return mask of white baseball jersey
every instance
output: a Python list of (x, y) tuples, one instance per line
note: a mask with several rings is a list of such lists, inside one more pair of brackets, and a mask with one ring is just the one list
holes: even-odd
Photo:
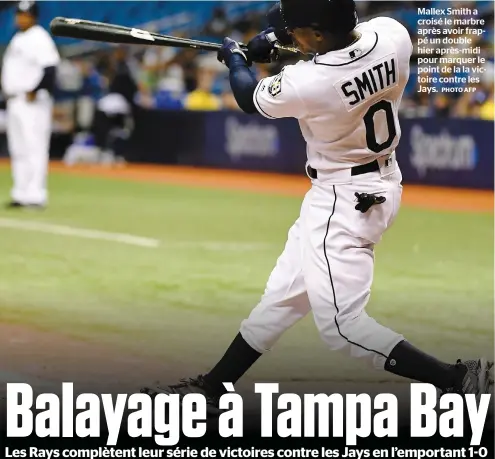
[(16, 33), (7, 47), (3, 60), (1, 80), (2, 90), (7, 96), (13, 96), (22, 94), (34, 90), (43, 78), (44, 68), (58, 65), (60, 61), (60, 57), (55, 44), (48, 32), (39, 25), (35, 25), (24, 31), (20, 31)]
[(279, 75), (262, 79), (255, 90), (254, 103), (261, 115), (271, 119), (289, 117), (298, 118), (302, 134), (307, 142), (308, 163), (317, 170), (339, 170), (370, 162), (376, 158), (393, 152), (400, 140), (400, 128), (398, 120), (398, 111), (404, 89), (409, 77), (409, 62), (412, 52), (412, 42), (406, 28), (393, 18), (379, 17), (358, 25), (356, 29), (362, 35), (355, 43), (343, 49), (316, 56), (312, 61), (301, 61), (294, 65), (286, 66)]

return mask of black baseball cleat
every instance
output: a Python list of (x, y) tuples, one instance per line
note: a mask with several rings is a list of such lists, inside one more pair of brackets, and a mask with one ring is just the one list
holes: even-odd
[(212, 416), (218, 416), (221, 412), (219, 405), (219, 400), (220, 396), (212, 394), (213, 393), (206, 384), (202, 375), (198, 375), (198, 378), (185, 378), (180, 380), (180, 383), (163, 387), (159, 386), (152, 388), (145, 387), (140, 390), (141, 393), (145, 393), (151, 396), (152, 398), (158, 394), (178, 394), (182, 397), (190, 393), (199, 393), (205, 396), (207, 404), (207, 413)]
[(470, 394), (474, 394), (478, 403), (479, 403), (482, 394), (487, 394), (491, 393), (491, 386), (494, 382), (492, 373), (494, 365), (494, 362), (490, 362), (483, 358), (475, 360), (467, 360), (463, 361), (459, 359), (456, 363), (456, 367), (459, 372), (459, 377), (458, 381), (454, 387), (446, 390), (441, 393), (458, 393), (462, 395)]
[(23, 206), (24, 205), (16, 201), (11, 201), (6, 204), (5, 203), (5, 208), (9, 209), (22, 208)]
[(45, 205), (41, 204), (23, 204), (19, 202), (15, 201), (12, 201), (8, 203), (4, 206), (8, 209), (26, 209), (39, 210), (43, 210), (45, 209)]

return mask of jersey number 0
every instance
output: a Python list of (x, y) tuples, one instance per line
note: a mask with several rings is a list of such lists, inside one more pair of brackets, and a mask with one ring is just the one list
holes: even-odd
[[(395, 124), (395, 120), (392, 105), (389, 101), (381, 100), (370, 107), (363, 118), (366, 129), (366, 140), (368, 149), (375, 153), (379, 153), (391, 146), (397, 134), (397, 130)], [(386, 121), (388, 133), (388, 137), (383, 143), (378, 143), (376, 136), (374, 118), (375, 114), (382, 109), (386, 115)]]

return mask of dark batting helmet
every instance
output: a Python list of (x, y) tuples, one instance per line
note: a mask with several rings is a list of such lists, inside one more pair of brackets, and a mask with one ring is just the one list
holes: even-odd
[(40, 17), (39, 16), (39, 9), (37, 4), (35, 1), (31, 1), (23, 0), (18, 3), (16, 8), (16, 12), (19, 13), (26, 13), (31, 15), (36, 18)]
[(288, 29), (308, 27), (338, 35), (346, 34), (352, 31), (356, 26), (358, 22), (358, 18), (354, 0), (281, 0), (281, 14), (285, 24)]
[(279, 42), (283, 45), (288, 46), (293, 44), (291, 37), (288, 35), (284, 21), (281, 15), (280, 2), (278, 2), (271, 7), (267, 14), (268, 26), (274, 28), (275, 34)]

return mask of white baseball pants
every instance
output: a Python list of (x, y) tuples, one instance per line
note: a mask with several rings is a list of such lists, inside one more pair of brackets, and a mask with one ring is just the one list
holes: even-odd
[[(242, 322), (240, 332), (248, 344), (260, 353), (270, 350), (283, 333), (311, 311), (322, 339), (331, 350), (341, 350), (352, 356), (366, 359), (375, 368), (382, 369), (391, 351), (404, 337), (381, 325), (366, 314), (365, 307), (369, 300), (374, 268), (374, 247), (394, 221), (400, 206), (402, 190), (402, 176), (393, 154), (387, 164), (384, 158), (379, 160), (381, 167), (379, 171), (351, 177), (350, 171), (322, 174), (312, 181), (312, 187), (303, 201), (299, 218), (289, 231), (286, 246), (268, 280), (264, 295), (246, 320)], [(355, 209), (356, 202), (355, 193), (376, 193), (387, 198), (385, 203), (373, 206), (364, 214)]]
[(46, 186), (46, 180), (48, 171), (49, 151), (52, 123), (52, 111), (53, 105), (51, 99), (39, 94), (37, 100), (30, 102), (26, 100), (25, 96), (18, 96), (8, 100), (6, 113), (7, 117), (7, 138), (12, 170), (13, 186), (11, 193), (12, 200), (23, 204), (46, 204), (48, 198)]

